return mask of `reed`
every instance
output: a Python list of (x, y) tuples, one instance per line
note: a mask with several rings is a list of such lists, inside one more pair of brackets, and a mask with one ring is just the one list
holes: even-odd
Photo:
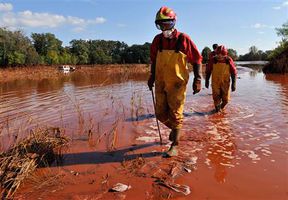
[(60, 129), (56, 129), (46, 128), (42, 129), (40, 128), (35, 130), (31, 130), (31, 132), (29, 136), (13, 146), (8, 151), (0, 153), (0, 184), (3, 189), (1, 193), (3, 198), (12, 198), (15, 193), (21, 184), (27, 177), (31, 176), (31, 173), (38, 167), (43, 167), (47, 166), (56, 160), (61, 156), (61, 147), (66, 146), (68, 142), (68, 139), (59, 133)]

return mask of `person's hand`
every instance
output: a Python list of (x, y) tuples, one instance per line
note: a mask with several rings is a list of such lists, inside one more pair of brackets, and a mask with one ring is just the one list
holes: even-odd
[(236, 90), (236, 85), (234, 81), (231, 86), (232, 93), (233, 92)]
[(192, 88), (193, 86), (193, 94), (199, 93), (201, 89), (201, 80), (197, 79), (194, 79), (193, 84)]
[(153, 76), (150, 76), (148, 80), (147, 84), (149, 88), (149, 90), (152, 90), (154, 86), (154, 83), (155, 81)]
[(205, 80), (205, 86), (208, 90), (209, 86), (209, 80)]

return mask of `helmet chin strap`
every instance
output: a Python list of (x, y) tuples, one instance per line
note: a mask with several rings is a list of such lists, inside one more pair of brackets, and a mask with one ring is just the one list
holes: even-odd
[(176, 29), (173, 28), (169, 30), (162, 31), (164, 37), (167, 38), (171, 38), (173, 34), (173, 31)]

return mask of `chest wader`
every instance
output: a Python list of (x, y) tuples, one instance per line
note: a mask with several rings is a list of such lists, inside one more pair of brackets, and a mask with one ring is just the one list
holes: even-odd
[(156, 117), (164, 124), (169, 128), (173, 130), (178, 129), (179, 130), (182, 126), (183, 120), (183, 116), (184, 104), (186, 96), (186, 86), (189, 79), (189, 75), (188, 70), (186, 65), (187, 63), (186, 55), (179, 51), (181, 45), (182, 35), (180, 35), (176, 44), (176, 50), (162, 50), (162, 39), (159, 43), (159, 48), (156, 59), (155, 82), (156, 109)]
[(224, 108), (228, 102), (230, 98), (230, 67), (228, 64), (224, 63), (219, 63), (213, 64), (212, 77), (212, 92), (214, 103), (216, 110), (220, 110), (220, 108)]

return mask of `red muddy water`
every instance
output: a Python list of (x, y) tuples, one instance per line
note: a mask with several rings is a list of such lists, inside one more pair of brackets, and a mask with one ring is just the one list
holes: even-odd
[[(76, 70), (63, 79), (54, 80), (46, 79), (39, 81), (13, 81), (0, 85), (0, 112), (1, 132), (0, 149), (5, 150), (17, 140), (24, 137), (30, 129), (39, 126), (60, 127), (61, 131), (71, 138), (69, 148), (65, 150), (62, 162), (47, 168), (37, 169), (32, 178), (23, 182), (14, 199), (125, 199), (129, 200), (140, 199), (207, 199), (220, 200), (227, 199), (252, 200), (288, 199), (288, 75), (266, 75), (255, 70), (238, 66), (239, 77), (236, 92), (232, 93), (231, 100), (225, 111), (216, 114), (212, 112), (213, 108), (211, 89), (202, 89), (199, 94), (193, 95), (191, 89), (193, 74), (191, 74), (185, 107), (183, 133), (180, 143), (180, 156), (173, 158), (162, 158), (160, 154), (169, 147), (168, 138), (169, 130), (160, 124), (161, 134), (165, 144), (161, 146), (159, 141), (151, 94), (146, 85), (147, 74), (132, 73), (128, 71), (123, 74), (99, 72), (92, 74), (78, 74)], [(190, 194), (186, 195), (157, 183), (160, 179), (166, 183), (185, 185), (190, 188)], [(131, 185), (130, 189), (124, 192), (108, 192), (116, 182)]]

